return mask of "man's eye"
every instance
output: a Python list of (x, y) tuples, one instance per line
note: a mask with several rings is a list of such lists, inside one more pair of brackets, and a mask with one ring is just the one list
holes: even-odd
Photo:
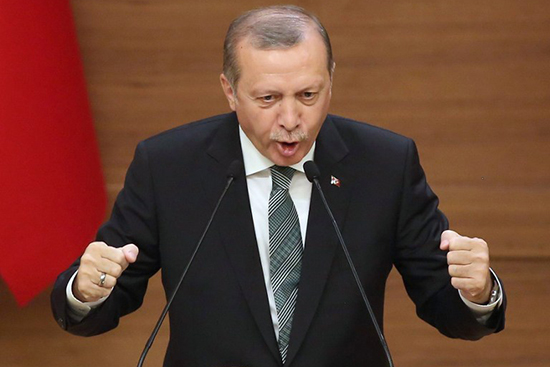
[(264, 102), (269, 102), (274, 100), (274, 96), (272, 95), (265, 95), (267, 96), (263, 96), (259, 98)]
[(313, 92), (303, 92), (303, 97), (306, 99), (311, 99), (315, 97), (315, 93)]

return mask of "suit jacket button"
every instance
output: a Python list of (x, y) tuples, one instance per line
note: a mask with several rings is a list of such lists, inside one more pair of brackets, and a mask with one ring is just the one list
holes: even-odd
[(63, 318), (59, 318), (57, 321), (60, 327), (64, 329), (65, 329), (65, 322)]

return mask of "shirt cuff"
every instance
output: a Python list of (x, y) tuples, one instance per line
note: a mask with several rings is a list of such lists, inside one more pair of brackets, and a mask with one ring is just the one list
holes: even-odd
[(476, 320), (482, 324), (485, 324), (492, 314), (495, 309), (501, 306), (503, 300), (502, 291), (502, 287), (499, 279), (494, 271), (490, 267), (490, 271), (496, 288), (497, 295), (496, 296), (496, 300), (488, 304), (484, 305), (478, 304), (470, 301), (463, 297), (460, 291), (458, 291), (461, 299), (470, 309), (476, 318)]
[(94, 309), (100, 306), (108, 297), (108, 296), (102, 298), (96, 301), (92, 302), (82, 302), (75, 297), (72, 291), (73, 282), (78, 272), (78, 269), (70, 279), (67, 286), (66, 291), (66, 295), (68, 306), (68, 313), (71, 320), (78, 323), (83, 319)]

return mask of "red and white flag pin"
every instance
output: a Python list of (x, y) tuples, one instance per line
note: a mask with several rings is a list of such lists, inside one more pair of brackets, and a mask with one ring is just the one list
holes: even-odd
[(339, 179), (336, 177), (331, 175), (331, 185), (333, 185), (339, 187), (340, 187), (341, 183)]

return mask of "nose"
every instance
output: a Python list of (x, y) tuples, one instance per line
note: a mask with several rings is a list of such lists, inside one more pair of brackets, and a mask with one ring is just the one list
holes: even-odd
[(280, 101), (279, 110), (279, 123), (284, 129), (288, 131), (292, 131), (296, 129), (300, 123), (300, 115), (301, 115), (297, 101), (290, 98), (284, 98)]

